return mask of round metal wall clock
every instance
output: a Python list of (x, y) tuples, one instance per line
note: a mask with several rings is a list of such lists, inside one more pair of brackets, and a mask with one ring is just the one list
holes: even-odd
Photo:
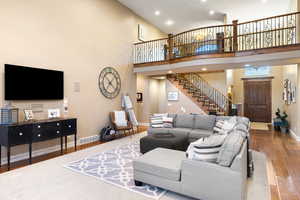
[(102, 94), (107, 98), (112, 99), (118, 96), (119, 93), (121, 88), (121, 79), (119, 74), (114, 68), (110, 67), (105, 67), (101, 72), (99, 76), (99, 88)]

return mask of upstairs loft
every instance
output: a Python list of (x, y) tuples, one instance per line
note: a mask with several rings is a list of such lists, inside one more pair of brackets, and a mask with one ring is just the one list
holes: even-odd
[[(207, 27), (195, 29), (180, 33), (175, 35), (169, 34), (168, 38), (153, 40), (134, 44), (134, 51), (133, 53), (135, 72), (139, 72), (139, 68), (162, 66), (166, 70), (171, 68), (166, 66), (174, 65), (174, 63), (181, 63), (191, 61), (209, 60), (209, 58), (232, 58), (243, 57), (244, 61), (247, 56), (286, 52), (294, 52), (290, 55), (284, 54), (285, 57), (276, 56), (275, 54), (274, 58), (280, 58), (281, 63), (286, 58), (294, 58), (285, 63), (290, 64), (290, 62), (298, 63), (299, 61), (294, 59), (300, 56), (300, 12), (293, 13), (282, 15), (241, 23), (236, 20), (231, 24)], [(232, 62), (232, 59), (227, 62)]]

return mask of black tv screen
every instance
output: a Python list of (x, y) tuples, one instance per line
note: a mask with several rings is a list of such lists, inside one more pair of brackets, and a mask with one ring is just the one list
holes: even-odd
[(5, 100), (59, 100), (64, 98), (64, 74), (62, 71), (58, 71), (42, 69), (21, 66), (5, 64)]

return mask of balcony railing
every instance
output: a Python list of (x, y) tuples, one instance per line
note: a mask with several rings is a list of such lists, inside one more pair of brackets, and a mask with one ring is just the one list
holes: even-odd
[(278, 47), (293, 45), (297, 44), (297, 34), (299, 23), (300, 12), (299, 12), (261, 19), (243, 23), (238, 23), (238, 20), (232, 22), (232, 24), (201, 28), (188, 31), (174, 35), (170, 34), (167, 38), (138, 43), (134, 44), (134, 64), (148, 63), (162, 61), (167, 61), (192, 56), (214, 54), (231, 53)]

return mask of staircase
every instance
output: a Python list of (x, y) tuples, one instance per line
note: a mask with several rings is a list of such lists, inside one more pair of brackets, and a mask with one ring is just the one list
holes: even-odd
[(179, 89), (196, 104), (207, 114), (212, 114), (221, 116), (230, 114), (231, 108), (232, 103), (230, 99), (225, 96), (222, 92), (213, 87), (197, 73), (183, 73), (177, 74), (168, 75), (168, 80)]

